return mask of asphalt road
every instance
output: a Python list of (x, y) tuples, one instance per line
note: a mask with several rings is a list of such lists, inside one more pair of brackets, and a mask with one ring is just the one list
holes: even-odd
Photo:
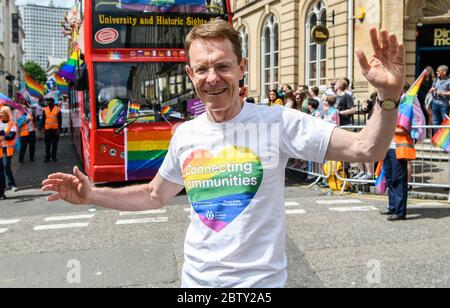
[[(142, 213), (121, 213), (89, 206), (78, 207), (61, 202), (50, 203), (46, 201), (47, 194), (39, 191), (40, 183), (47, 174), (58, 170), (69, 171), (77, 161), (67, 138), (61, 143), (58, 163), (43, 164), (40, 160), (15, 166), (17, 183), (21, 191), (15, 192), (7, 191), (8, 200), (0, 201), (0, 287), (180, 287), (180, 273), (183, 262), (183, 242), (189, 222), (190, 209), (185, 195), (178, 196), (165, 208), (158, 211)], [(285, 191), (287, 223), (288, 287), (450, 287), (450, 207), (445, 203), (410, 200), (409, 205), (408, 220), (393, 223), (377, 213), (386, 206), (387, 198), (357, 195), (329, 195), (326, 191), (312, 190), (288, 181)]]

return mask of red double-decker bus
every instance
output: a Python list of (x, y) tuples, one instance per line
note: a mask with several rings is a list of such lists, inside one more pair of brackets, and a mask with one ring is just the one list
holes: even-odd
[[(214, 18), (221, 18), (231, 22), (231, 8), (229, 0), (85, 0), (78, 3), (78, 10), (82, 10), (81, 21), (78, 25), (77, 45), (83, 55), (84, 65), (77, 70), (76, 89), (70, 91), (72, 130), (74, 143), (88, 176), (95, 182), (111, 182), (148, 179), (154, 177), (167, 152), (173, 124), (191, 116), (190, 108), (199, 103), (195, 98), (195, 90), (184, 70), (187, 59), (184, 47), (184, 38), (192, 27), (205, 23)], [(173, 112), (164, 114), (170, 108)]]

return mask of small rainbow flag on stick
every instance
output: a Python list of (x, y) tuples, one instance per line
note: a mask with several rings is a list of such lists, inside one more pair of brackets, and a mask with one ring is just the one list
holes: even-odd
[[(433, 144), (434, 144), (440, 147), (446, 152), (450, 152), (450, 128), (441, 128), (436, 132), (432, 139)], [(450, 126), (450, 119), (447, 115), (446, 117), (442, 123), (441, 126)]]
[(26, 88), (30, 95), (39, 98), (43, 96), (45, 92), (44, 87), (44, 86), (35, 81), (30, 75), (26, 74), (25, 75), (25, 82)]
[(377, 175), (377, 179), (375, 183), (376, 191), (379, 194), (384, 194), (387, 190), (388, 182), (387, 184), (387, 179), (385, 175), (385, 170), (383, 165), (383, 161), (380, 161), (377, 167), (377, 169), (375, 173)]
[(167, 115), (171, 113), (172, 111), (172, 107), (170, 106), (164, 106), (166, 107), (162, 108), (161, 113), (160, 111), (161, 115)]
[(128, 109), (129, 114), (138, 114), (140, 110), (140, 105), (135, 103), (131, 103), (129, 106), (129, 111)]

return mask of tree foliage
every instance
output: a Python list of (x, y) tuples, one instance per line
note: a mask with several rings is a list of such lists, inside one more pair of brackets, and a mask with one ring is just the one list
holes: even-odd
[(31, 76), (34, 80), (41, 84), (45, 84), (47, 80), (46, 72), (44, 70), (39, 64), (33, 61), (27, 61), (24, 66), (25, 72)]

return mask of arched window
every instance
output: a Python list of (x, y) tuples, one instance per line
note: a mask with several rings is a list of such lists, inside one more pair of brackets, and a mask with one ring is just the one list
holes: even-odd
[(327, 48), (326, 44), (316, 44), (311, 38), (311, 31), (313, 27), (320, 24), (324, 24), (327, 17), (325, 5), (322, 1), (317, 1), (311, 8), (308, 13), (306, 28), (306, 73), (306, 81), (309, 86), (326, 86), (326, 54)]
[[(248, 58), (248, 50), (249, 52), (248, 43), (248, 32), (246, 27), (244, 26), (243, 26), (239, 28), (239, 31), (242, 43), (242, 56), (246, 58)], [(248, 67), (247, 67), (245, 72), (244, 79), (244, 86), (248, 87), (249, 81)]]
[(278, 85), (279, 65), (279, 27), (277, 19), (274, 15), (270, 15), (266, 20), (263, 26), (262, 32), (261, 43), (261, 57), (262, 61), (261, 65), (262, 71), (261, 70), (262, 90), (262, 98), (267, 98), (270, 90), (273, 89), (277, 89)]

